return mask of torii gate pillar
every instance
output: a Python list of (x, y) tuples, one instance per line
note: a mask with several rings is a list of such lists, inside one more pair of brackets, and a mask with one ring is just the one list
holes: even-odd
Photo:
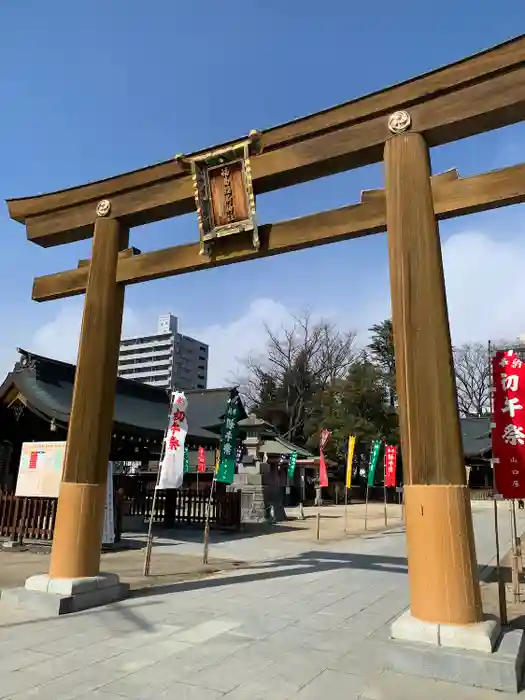
[(58, 612), (66, 612), (109, 602), (122, 597), (126, 592), (115, 574), (100, 574), (100, 558), (103, 522), (106, 497), (108, 462), (113, 421), (118, 356), (124, 304), (124, 285), (117, 284), (116, 277), (119, 251), (126, 249), (128, 242), (128, 230), (116, 219), (107, 217), (109, 206), (104, 200), (98, 204), (84, 309), (66, 451), (51, 556), (49, 575), (31, 577), (26, 583), (25, 589), (57, 594)]
[(392, 633), (394, 637), (430, 642), (441, 644), (444, 635), (457, 636), (457, 627), (469, 626), (476, 639), (472, 645), (489, 647), (496, 632), (483, 623), (469, 492), (466, 482), (460, 427), (456, 399), (455, 381), (439, 233), (433, 205), (429, 151), (423, 135), (410, 131), (410, 116), (404, 111), (391, 116), (389, 124), (392, 134), (385, 146), (386, 201), (393, 323), (405, 489), (406, 527), (411, 610), (394, 623)]

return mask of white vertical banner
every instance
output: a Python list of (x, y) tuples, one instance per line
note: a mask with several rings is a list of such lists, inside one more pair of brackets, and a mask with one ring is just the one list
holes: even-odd
[(185, 441), (188, 429), (186, 415), (188, 403), (184, 392), (173, 392), (170, 413), (169, 428), (166, 434), (164, 454), (160, 467), (160, 472), (157, 489), (177, 489), (182, 486), (184, 473), (184, 461)]
[(103, 532), (102, 539), (102, 544), (114, 544), (115, 540), (114, 500), (113, 475), (113, 462), (108, 462), (107, 483), (107, 491), (105, 507)]

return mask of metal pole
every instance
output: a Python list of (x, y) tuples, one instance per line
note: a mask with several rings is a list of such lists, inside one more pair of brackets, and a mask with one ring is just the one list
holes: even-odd
[(516, 549), (516, 553), (518, 564), (518, 568), (520, 572), (523, 572), (522, 550), (521, 543), (521, 539), (519, 535), (517, 527), (516, 506), (516, 501), (513, 499), (512, 504), (513, 533)]
[(367, 523), (368, 507), (369, 491), (369, 487), (367, 484), (366, 488), (365, 503), (365, 530), (367, 530)]
[(497, 574), (500, 624), (503, 626), (507, 624), (507, 610), (506, 601), (505, 584), (502, 575), (502, 570), (500, 564), (500, 547), (498, 521), (498, 502), (496, 498), (494, 498), (494, 524), (495, 534), (496, 556), (496, 564)]
[(388, 526), (387, 513), (387, 494), (386, 485), (384, 485), (384, 523), (386, 528)]
[(316, 518), (316, 539), (319, 540), (320, 538), (320, 525), (321, 515), (320, 510), (318, 510)]
[(519, 577), (519, 571), (516, 544), (516, 539), (514, 535), (513, 510), (513, 501), (509, 499), (509, 508), (512, 548), (511, 550), (512, 554), (511, 564), (512, 576), (512, 586), (514, 602), (515, 603), (519, 601), (520, 594)]
[(216, 481), (214, 476), (210, 490), (206, 511), (205, 525), (203, 543), (203, 564), (208, 564), (209, 545), (210, 523), (210, 518), (211, 504)]
[[(496, 562), (500, 619), (500, 625), (506, 625), (508, 620), (507, 613), (506, 593), (500, 559), (501, 560), (498, 519), (498, 501), (494, 476), (494, 455), (492, 455), (491, 465), (492, 469), (493, 485), (494, 513), (495, 542), (496, 546)], [(488, 344), (489, 383), (490, 391), (490, 407), (491, 425), (494, 420), (494, 403), (493, 398), (494, 392), (492, 368), (492, 345), (489, 339)]]
[(164, 438), (162, 444), (156, 481), (151, 508), (148, 530), (143, 569), (143, 574), (145, 577), (149, 577), (153, 540), (153, 534), (152, 530), (156, 504), (158, 488), (161, 474), (161, 465), (165, 454), (167, 435), (169, 428), (169, 423), (172, 412), (174, 393), (173, 391), (170, 398), (170, 403), (168, 417), (168, 425), (164, 433)]
[(348, 489), (345, 483), (345, 491), (344, 512), (344, 531), (346, 535), (347, 533), (347, 521), (348, 501)]
[(148, 526), (148, 530), (143, 569), (143, 574), (146, 578), (149, 576), (152, 550), (153, 538), (152, 528), (155, 511), (158, 488), (158, 484), (160, 479), (162, 456), (162, 451), (161, 454), (161, 459), (159, 460), (159, 464), (156, 484), (154, 490)]
[(209, 495), (206, 509), (205, 524), (203, 542), (203, 565), (208, 563), (209, 546), (210, 524), (211, 505), (216, 482), (217, 469), (219, 457), (219, 450), (215, 449), (214, 473)]
[(19, 523), (18, 540), (18, 545), (22, 548), (26, 530), (27, 508), (28, 503), (28, 499), (24, 498), (23, 502), (21, 519)]

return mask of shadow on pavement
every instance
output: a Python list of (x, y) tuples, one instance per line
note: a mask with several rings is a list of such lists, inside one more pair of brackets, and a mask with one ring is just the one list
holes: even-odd
[[(348, 568), (353, 569), (373, 570), (406, 575), (408, 571), (406, 557), (383, 556), (353, 553), (349, 554), (317, 550), (273, 561), (254, 564), (246, 569), (247, 573), (224, 577), (184, 582), (136, 589), (130, 594), (134, 597), (154, 596), (163, 594), (207, 589), (235, 584), (275, 579), (292, 576), (298, 576), (310, 573)], [(249, 573), (250, 568), (258, 569), (255, 573)]]

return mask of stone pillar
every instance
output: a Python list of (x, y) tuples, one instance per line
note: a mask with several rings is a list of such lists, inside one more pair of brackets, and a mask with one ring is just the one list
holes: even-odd
[[(393, 322), (405, 491), (406, 528), (412, 620), (439, 625), (472, 625), (481, 621), (482, 617), (469, 493), (467, 488), (457, 402), (439, 232), (433, 206), (429, 150), (423, 136), (409, 131), (411, 118), (405, 111), (391, 116), (389, 126), (393, 134), (385, 145), (386, 204)], [(410, 637), (399, 631), (393, 625), (394, 636)]]

